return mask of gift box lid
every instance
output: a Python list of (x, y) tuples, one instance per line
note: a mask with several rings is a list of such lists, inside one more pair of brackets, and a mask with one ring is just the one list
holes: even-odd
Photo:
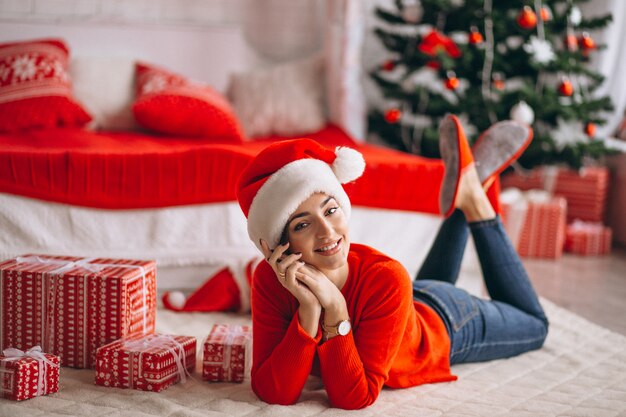
[(205, 351), (211, 344), (243, 345), (252, 338), (251, 326), (243, 325), (233, 325), (215, 324), (204, 341), (204, 347)]
[(35, 254), (27, 254), (3, 261), (0, 265), (0, 269), (7, 271), (19, 271), (24, 272), (47, 273), (58, 275), (62, 274), (65, 276), (79, 276), (96, 275), (123, 280), (130, 280), (144, 276), (147, 272), (156, 268), (156, 262), (152, 260), (138, 260), (103, 258), (91, 258), (67, 256), (59, 256)]

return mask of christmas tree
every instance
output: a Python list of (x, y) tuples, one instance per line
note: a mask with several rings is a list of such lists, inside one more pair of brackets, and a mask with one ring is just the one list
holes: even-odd
[(612, 152), (595, 134), (596, 125), (605, 123), (602, 113), (613, 109), (609, 97), (595, 97), (594, 92), (603, 81), (603, 76), (589, 68), (589, 57), (603, 48), (589, 35), (589, 31), (605, 27), (612, 20), (610, 15), (588, 18), (583, 17), (579, 7), (580, 0), (545, 0), (523, 1), (488, 0), (396, 0), (393, 8), (376, 7), (378, 22), (375, 33), (389, 53), (389, 57), (369, 73), (384, 95), (384, 105), (371, 110), (369, 116), (369, 130), (396, 148), (430, 157), (438, 157), (438, 123), (446, 113), (459, 114), (469, 139), (474, 141), (480, 133), (499, 120), (513, 119), (533, 126), (534, 140), (518, 161), (525, 169), (544, 164), (565, 163), (577, 169), (587, 157), (595, 159)]

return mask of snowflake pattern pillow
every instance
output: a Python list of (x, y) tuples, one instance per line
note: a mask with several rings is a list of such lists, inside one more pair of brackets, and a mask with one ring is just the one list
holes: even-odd
[(182, 76), (157, 67), (142, 63), (137, 63), (136, 68), (137, 98), (132, 108), (136, 121), (145, 128), (168, 135), (208, 138), (214, 140), (239, 143), (243, 142), (243, 133), (238, 120), (229, 102), (218, 92), (207, 86), (194, 83)]
[(326, 123), (324, 104), (324, 75), (323, 58), (320, 54), (313, 57), (278, 65), (274, 67), (231, 76), (229, 88), (229, 96), (248, 136), (253, 137), (260, 137), (273, 135), (290, 136), (305, 134), (317, 131), (324, 127)]
[(0, 132), (14, 132), (31, 128), (43, 128), (61, 126), (84, 126), (92, 118), (73, 97), (68, 69), (69, 50), (63, 41), (56, 39), (46, 39), (23, 42), (0, 44)]

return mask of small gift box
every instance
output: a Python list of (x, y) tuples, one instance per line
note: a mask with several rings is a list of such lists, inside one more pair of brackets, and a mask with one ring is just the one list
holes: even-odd
[(611, 250), (612, 230), (600, 223), (585, 222), (577, 220), (568, 225), (566, 230), (565, 251), (581, 255), (591, 256), (608, 254)]
[(94, 368), (96, 348), (120, 338), (153, 333), (156, 313), (156, 265), (154, 261), (70, 257), (39, 255), (25, 255), (0, 263), (0, 309), (2, 316), (0, 327), (0, 343), (3, 348), (11, 346), (22, 350), (35, 345), (42, 346), (43, 350), (59, 356), (62, 365), (80, 368)]
[(520, 256), (527, 257), (558, 258), (562, 255), (565, 236), (565, 228), (567, 207), (567, 201), (561, 197), (552, 197), (547, 192), (540, 190), (532, 190), (525, 192), (513, 188), (503, 191), (501, 195), (502, 213), (505, 228), (510, 239)]
[(59, 377), (59, 356), (43, 353), (40, 346), (35, 346), (25, 352), (14, 348), (5, 349), (0, 356), (0, 396), (12, 400), (19, 401), (38, 396), (50, 394), (58, 391)]
[(205, 340), (203, 354), (203, 370), (202, 375), (204, 380), (215, 382), (243, 382), (244, 377), (248, 375), (250, 368), (251, 346), (251, 337), (252, 335), (250, 326), (228, 325), (215, 324), (210, 333)]
[(130, 388), (147, 391), (159, 392), (180, 381), (184, 383), (188, 375), (195, 369), (196, 347), (196, 341), (195, 337), (153, 334), (137, 338), (123, 339), (98, 348), (96, 355), (96, 372), (95, 383), (100, 386), (123, 388)]

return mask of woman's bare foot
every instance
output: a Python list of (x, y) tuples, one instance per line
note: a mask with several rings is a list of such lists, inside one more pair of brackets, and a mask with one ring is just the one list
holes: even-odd
[(463, 211), (468, 222), (472, 222), (491, 219), (495, 218), (496, 214), (483, 188), (474, 164), (471, 164), (464, 169), (461, 175), (459, 182), (457, 195), (455, 201), (455, 207)]

